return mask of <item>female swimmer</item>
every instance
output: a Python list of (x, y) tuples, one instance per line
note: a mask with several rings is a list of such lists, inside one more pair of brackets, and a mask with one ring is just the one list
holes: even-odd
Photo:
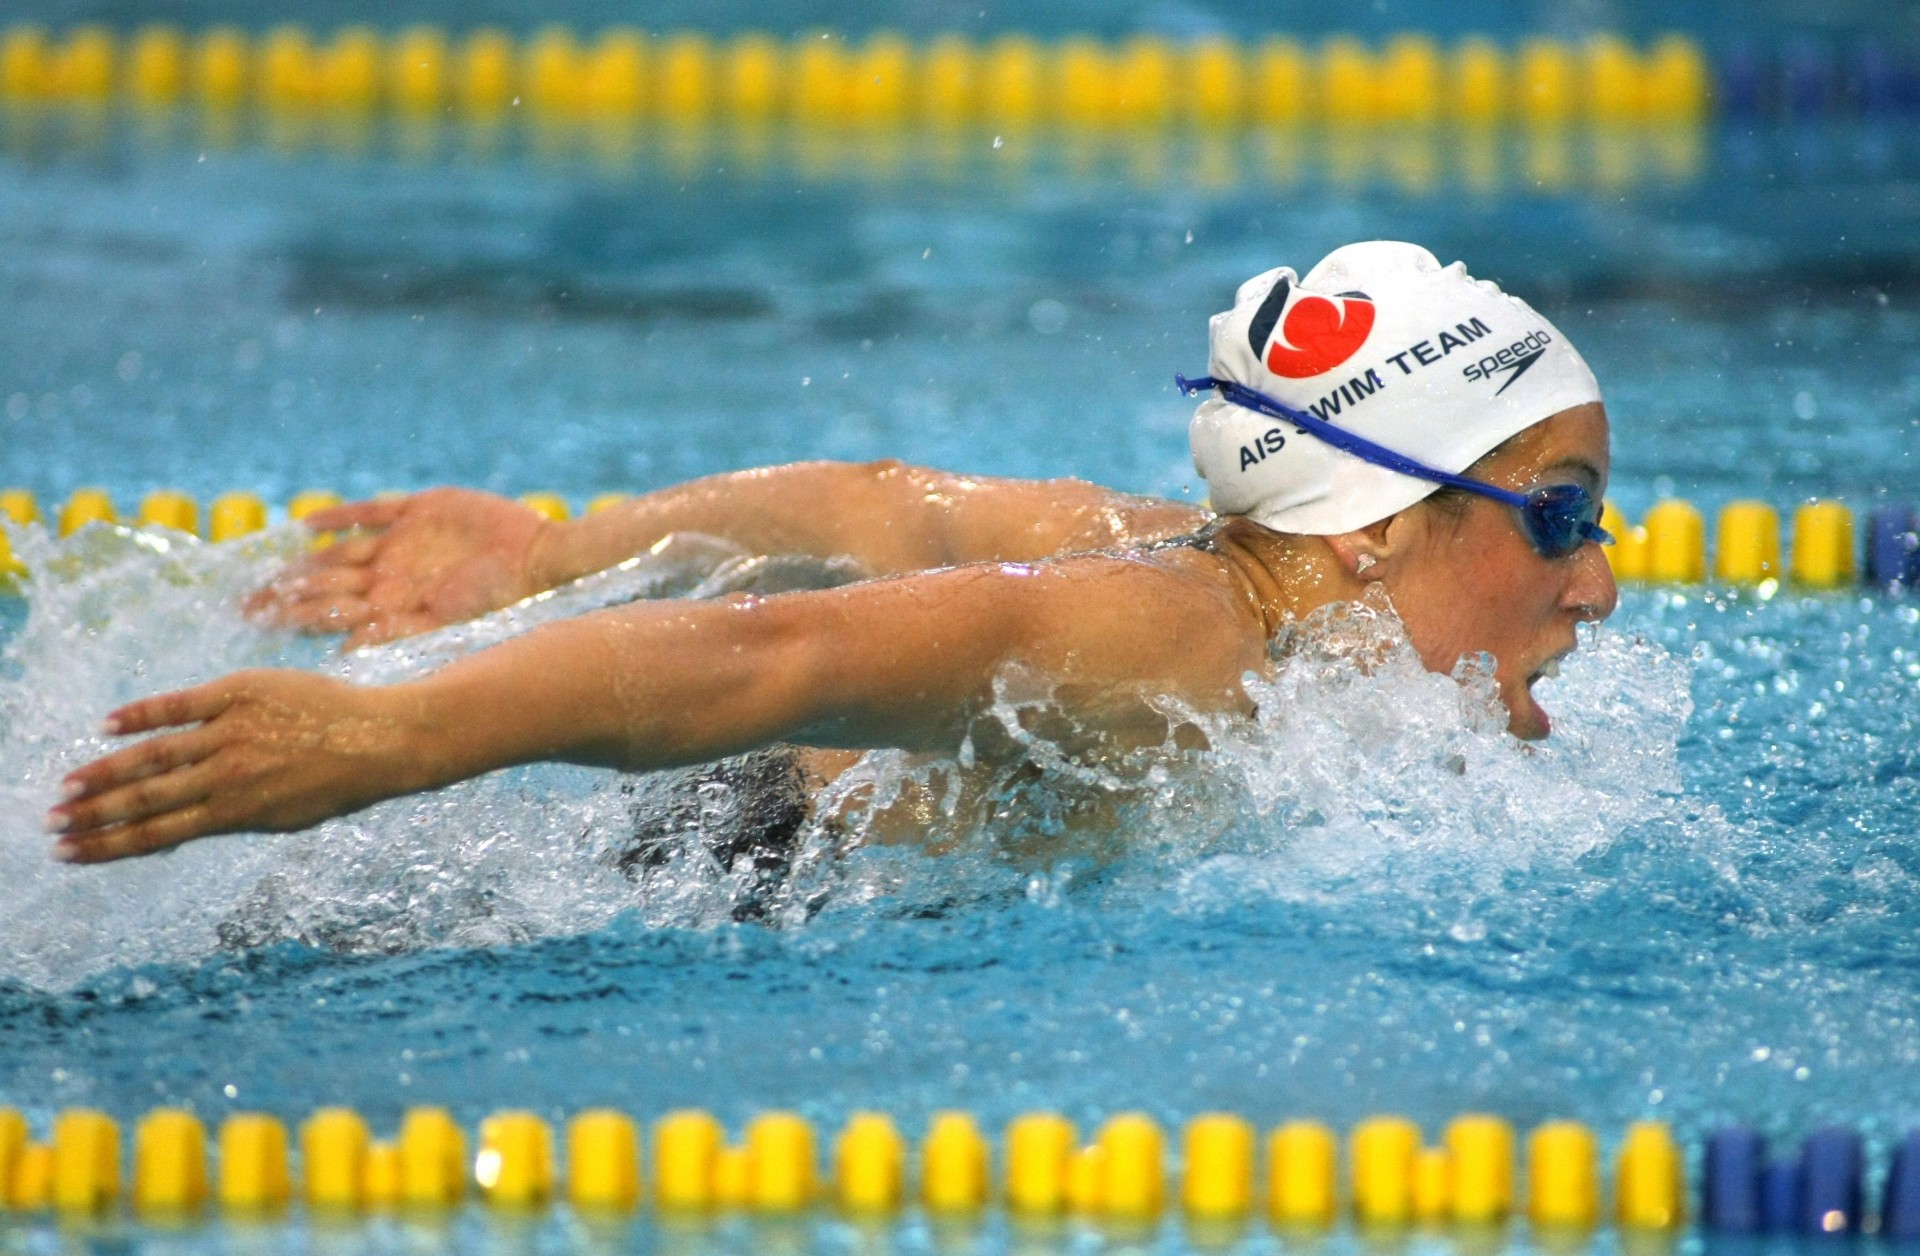
[(1242, 676), (1272, 666), (1268, 646), (1284, 623), (1377, 586), (1389, 597), (1424, 665), (1440, 673), (1486, 653), (1517, 737), (1545, 737), (1551, 725), (1530, 689), (1576, 646), (1576, 624), (1606, 617), (1617, 600), (1597, 521), (1608, 470), (1608, 424), (1591, 371), (1564, 337), (1526, 304), (1409, 244), (1371, 242), (1339, 248), (1302, 277), (1285, 267), (1251, 279), (1211, 325), (1211, 377), (1183, 387), (1212, 393), (1193, 416), (1192, 452), (1218, 514), (1069, 481), (1026, 482), (956, 476), (894, 463), (794, 465), (704, 479), (558, 526), (507, 500), (453, 489), (345, 506), (308, 519), (317, 530), (355, 530), (267, 590), (268, 611), (296, 627), (346, 631), (352, 647), (475, 616), (625, 559), (673, 532), (713, 533), (757, 552), (852, 556), (873, 578), (830, 590), (720, 600), (644, 602), (548, 624), (407, 683), (366, 688), (300, 671), (256, 670), (128, 704), (106, 717), (108, 734), (160, 733), (73, 770), (47, 819), (57, 859), (90, 863), (157, 851), (212, 833), (299, 829), (390, 797), (541, 759), (644, 770), (707, 762), (780, 741), (830, 754), (882, 747), (954, 753), (1010, 666), (1051, 677), (1059, 709), (1113, 744), (1161, 744), (1173, 710), (1250, 712)]

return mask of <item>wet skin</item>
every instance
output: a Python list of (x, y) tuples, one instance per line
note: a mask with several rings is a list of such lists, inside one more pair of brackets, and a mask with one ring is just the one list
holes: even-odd
[[(58, 858), (86, 863), (148, 853), (208, 834), (302, 828), (384, 799), (538, 759), (646, 770), (703, 762), (779, 740), (832, 752), (884, 747), (952, 754), (991, 699), (993, 680), (1013, 664), (1053, 678), (1062, 712), (1115, 743), (1164, 739), (1164, 697), (1200, 710), (1249, 711), (1241, 677), (1269, 666), (1267, 645), (1282, 622), (1382, 586), (1428, 668), (1450, 673), (1462, 658), (1491, 652), (1516, 736), (1543, 737), (1551, 725), (1529, 690), (1543, 669), (1575, 646), (1575, 625), (1610, 613), (1616, 591), (1597, 545), (1555, 561), (1535, 554), (1510, 508), (1475, 498), (1458, 514), (1423, 503), (1359, 531), (1328, 537), (1286, 536), (1230, 519), (1203, 545), (1143, 551), (1138, 546), (1204, 525), (1202, 511), (1078, 483), (979, 480), (886, 463), (801, 465), (696, 482), (557, 529), (498, 497), (443, 491), (341, 508), (309, 520), (317, 529), (372, 529), (311, 559), (263, 599), (262, 611), (315, 630), (353, 629), (355, 641), (385, 639), (466, 617), (642, 551), (672, 531), (712, 531), (760, 552), (851, 553), (879, 577), (839, 589), (702, 603), (640, 603), (549, 625), (403, 685), (362, 688), (303, 672), (254, 671), (128, 705), (108, 716), (109, 734), (158, 734), (70, 772), (48, 821)], [(1556, 414), (1487, 456), (1472, 474), (1513, 489), (1574, 480), (1605, 489), (1607, 420), (1595, 404)]]
[[(1427, 668), (1450, 673), (1460, 660), (1485, 652), (1494, 656), (1499, 694), (1510, 715), (1510, 731), (1523, 738), (1547, 737), (1552, 722), (1531, 692), (1533, 684), (1576, 646), (1576, 624), (1604, 619), (1617, 607), (1617, 591), (1609, 564), (1599, 544), (1590, 542), (1563, 559), (1544, 558), (1533, 549), (1511, 507), (1473, 496), (1457, 518), (1437, 510), (1405, 511), (1382, 524), (1329, 541), (1356, 563), (1363, 552), (1375, 559), (1364, 575), (1383, 584)], [(1521, 492), (1554, 483), (1581, 483), (1598, 501), (1604, 496), (1609, 468), (1609, 432), (1603, 407), (1593, 404), (1563, 412), (1515, 436), (1472, 470), (1473, 476)]]

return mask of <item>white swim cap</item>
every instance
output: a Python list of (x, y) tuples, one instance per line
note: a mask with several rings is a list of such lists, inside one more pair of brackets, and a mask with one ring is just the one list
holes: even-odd
[[(1601, 399), (1589, 366), (1559, 331), (1524, 302), (1466, 274), (1463, 262), (1443, 267), (1428, 250), (1406, 242), (1370, 241), (1337, 248), (1302, 278), (1284, 266), (1243, 283), (1232, 308), (1211, 318), (1209, 371), (1440, 470), (1458, 473), (1516, 433), (1567, 408)], [(1217, 397), (1201, 402), (1189, 428), (1195, 468), (1208, 484), (1213, 508), (1284, 532), (1326, 535), (1358, 529), (1412, 505), (1435, 490), (1436, 484), (1369, 463), (1294, 428)]]

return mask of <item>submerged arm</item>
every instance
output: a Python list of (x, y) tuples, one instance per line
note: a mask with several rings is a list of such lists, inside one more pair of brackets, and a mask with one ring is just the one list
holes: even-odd
[(388, 797), (435, 787), (509, 765), (548, 759), (643, 770), (700, 762), (782, 739), (823, 746), (952, 751), (991, 698), (994, 677), (1010, 664), (1024, 664), (1057, 680), (1061, 700), (1091, 721), (1127, 721), (1161, 694), (1203, 709), (1244, 708), (1238, 677), (1262, 657), (1265, 637), (1223, 586), (1136, 561), (1088, 556), (1035, 567), (971, 566), (811, 593), (710, 603), (644, 603), (545, 626), (410, 683), (362, 689), (303, 673), (251, 672), (129, 705), (110, 716), (109, 731), (131, 733), (189, 725), (118, 752), (70, 774), (67, 800), (50, 813), (59, 857), (88, 862), (139, 854), (214, 833), (304, 827)]

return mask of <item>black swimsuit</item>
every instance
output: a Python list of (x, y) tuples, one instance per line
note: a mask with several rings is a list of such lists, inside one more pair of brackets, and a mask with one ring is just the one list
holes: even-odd
[[(635, 835), (631, 844), (611, 855), (615, 868), (638, 881), (647, 870), (664, 866), (691, 841), (698, 841), (721, 869), (734, 873), (750, 872), (749, 893), (733, 912), (736, 919), (759, 918), (764, 910), (763, 897), (783, 881), (812, 814), (813, 790), (797, 749), (779, 744), (709, 763), (671, 783), (664, 801), (657, 797), (635, 801), (631, 809)], [(637, 787), (629, 783), (623, 791), (636, 795)]]

